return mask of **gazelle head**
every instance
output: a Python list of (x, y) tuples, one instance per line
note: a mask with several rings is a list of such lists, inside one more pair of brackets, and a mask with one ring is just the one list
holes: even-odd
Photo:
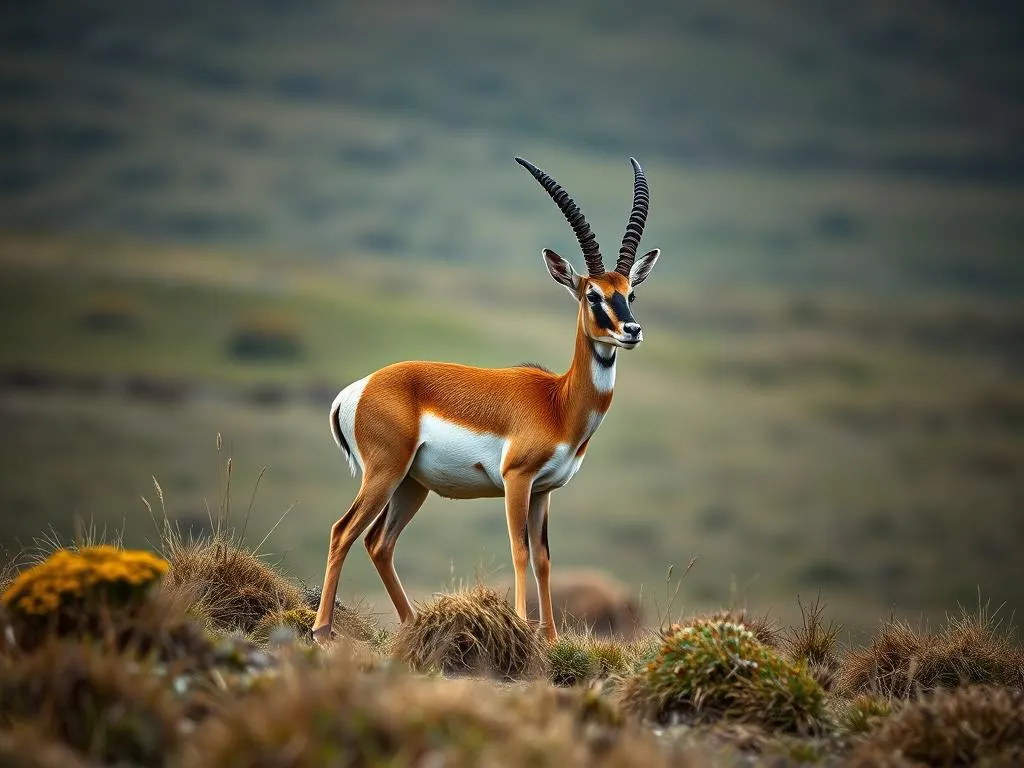
[(590, 339), (631, 350), (643, 340), (642, 328), (633, 315), (630, 306), (635, 298), (635, 289), (648, 277), (661, 252), (655, 248), (637, 260), (636, 253), (647, 217), (649, 205), (649, 188), (642, 168), (635, 159), (630, 158), (634, 171), (634, 199), (633, 206), (614, 271), (605, 271), (599, 245), (584, 216), (567, 192), (549, 175), (524, 159), (517, 157), (516, 161), (529, 170), (556, 203), (577, 236), (588, 270), (587, 276), (579, 275), (568, 261), (550, 249), (544, 249), (542, 253), (549, 272), (555, 281), (564, 286), (580, 303), (584, 330)]

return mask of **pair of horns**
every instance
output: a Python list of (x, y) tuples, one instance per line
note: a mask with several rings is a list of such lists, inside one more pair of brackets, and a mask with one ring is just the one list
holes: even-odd
[[(568, 194), (551, 176), (523, 158), (515, 157), (516, 161), (530, 172), (550, 195), (563, 214), (575, 233), (581, 248), (590, 276), (594, 277), (602, 275), (605, 271), (599, 245), (588, 223), (576, 204)], [(636, 159), (630, 157), (634, 172), (634, 191), (633, 206), (620, 249), (615, 271), (627, 277), (634, 262), (649, 210), (650, 194), (645, 174)]]

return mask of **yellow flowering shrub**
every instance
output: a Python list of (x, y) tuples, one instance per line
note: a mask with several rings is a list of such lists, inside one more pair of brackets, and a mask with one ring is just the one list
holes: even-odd
[(122, 550), (112, 546), (102, 545), (73, 550), (59, 549), (41, 563), (19, 574), (3, 593), (2, 602), (12, 614), (27, 618), (44, 618), (55, 615), (64, 608), (98, 598), (114, 605), (132, 603), (167, 571), (168, 565), (166, 561), (146, 551)]

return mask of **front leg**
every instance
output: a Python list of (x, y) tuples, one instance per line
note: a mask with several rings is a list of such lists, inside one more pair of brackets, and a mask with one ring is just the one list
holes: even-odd
[(526, 574), (529, 563), (529, 547), (528, 516), (533, 475), (516, 472), (508, 472), (504, 477), (506, 514), (515, 578), (515, 610), (523, 620), (527, 620), (526, 599)]
[(528, 527), (534, 574), (537, 582), (540, 622), (549, 642), (557, 641), (557, 636), (550, 592), (550, 554), (548, 542), (548, 517), (550, 496), (549, 492), (533, 494), (530, 501)]

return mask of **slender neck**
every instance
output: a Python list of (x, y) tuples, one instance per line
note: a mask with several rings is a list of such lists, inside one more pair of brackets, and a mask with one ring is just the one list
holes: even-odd
[(610, 406), (615, 382), (617, 355), (617, 348), (606, 343), (593, 341), (585, 332), (583, 313), (585, 309), (581, 306), (577, 321), (577, 330), (573, 357), (569, 368), (562, 377), (561, 396), (563, 410), (570, 419), (581, 419), (585, 423), (593, 412), (603, 413)]

